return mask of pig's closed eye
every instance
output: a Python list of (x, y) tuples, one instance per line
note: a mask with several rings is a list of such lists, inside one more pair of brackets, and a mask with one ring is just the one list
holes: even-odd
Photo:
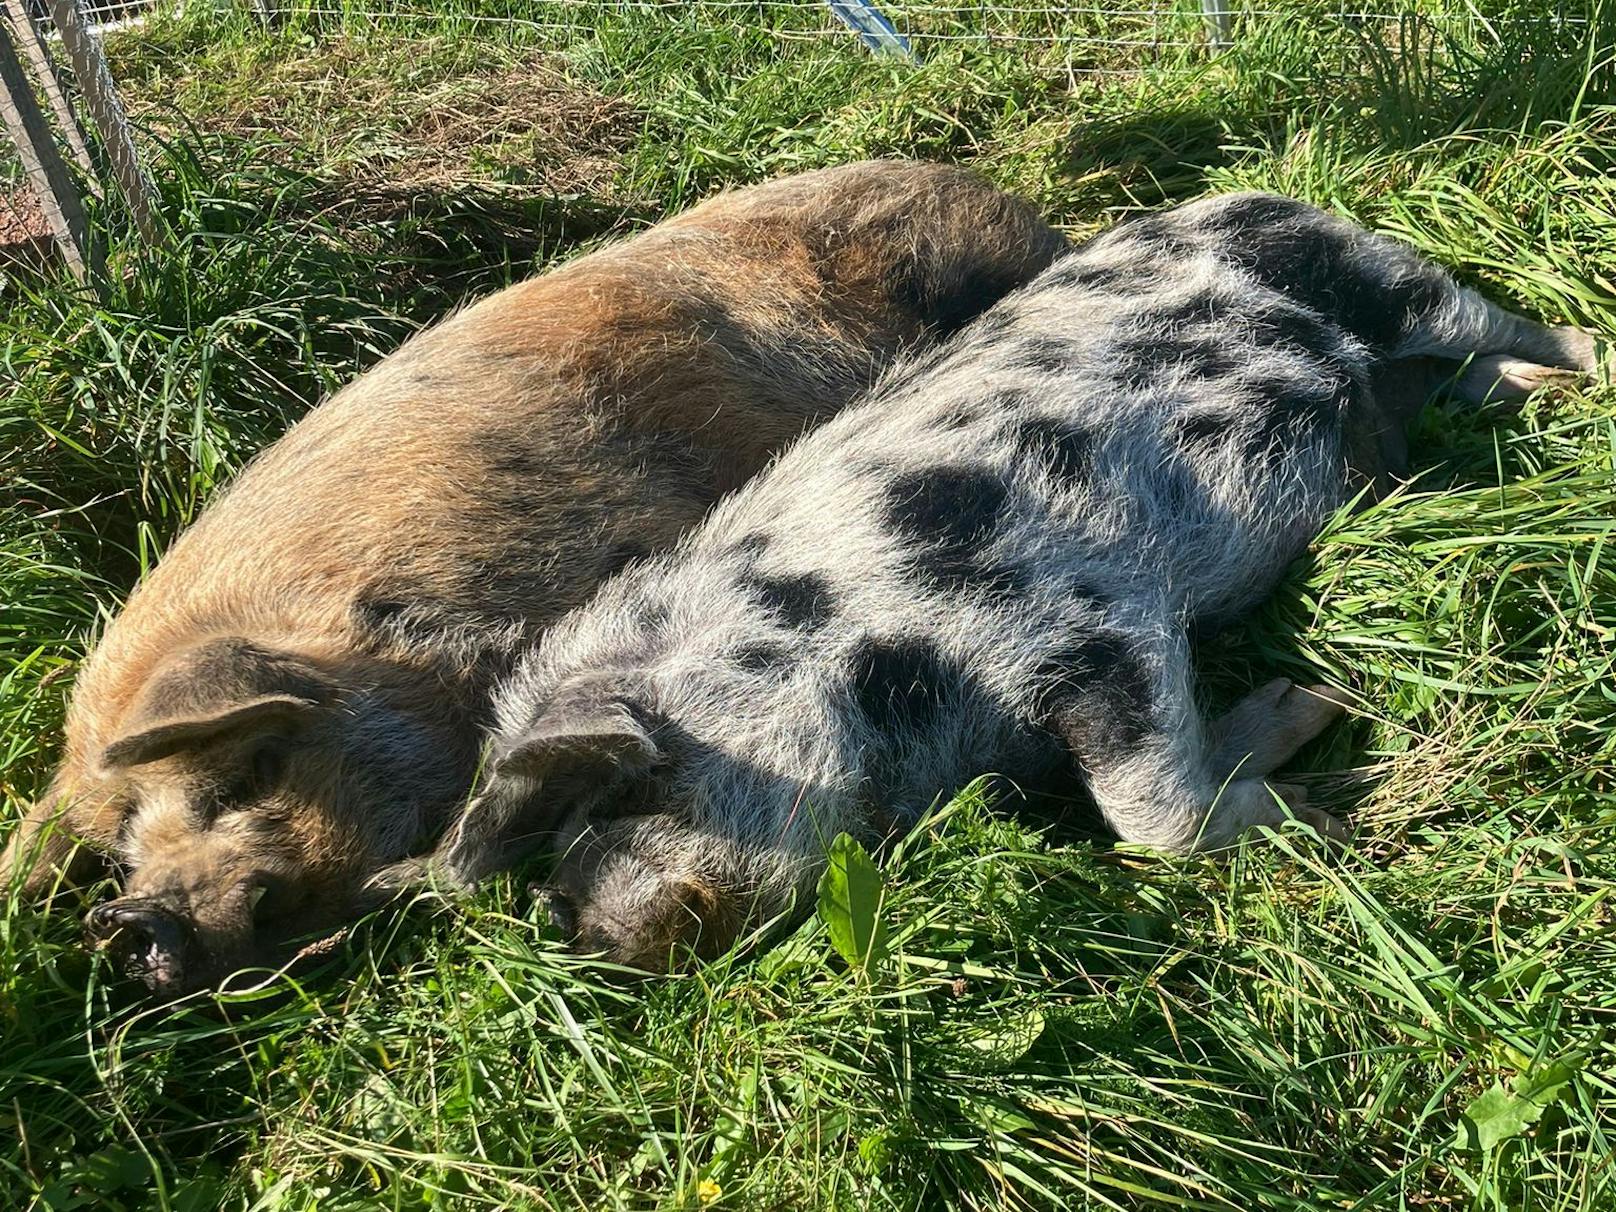
[(277, 787), (284, 776), (287, 758), (285, 745), (278, 741), (262, 742), (246, 755), (246, 769), (229, 782), (218, 787), (208, 810), (210, 817), (252, 806)]
[(266, 743), (259, 746), (252, 754), (250, 768), (254, 789), (260, 793), (267, 792), (279, 784), (285, 772), (286, 754), (284, 747), (277, 743)]

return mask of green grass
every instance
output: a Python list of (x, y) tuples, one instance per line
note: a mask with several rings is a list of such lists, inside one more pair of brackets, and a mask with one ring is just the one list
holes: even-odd
[[(756, 955), (625, 993), (563, 948), (512, 880), (461, 906), (424, 901), (368, 921), (322, 981), (153, 1013), (122, 1006), (77, 937), (78, 898), (0, 908), (0, 1203), (29, 1208), (719, 1207), (738, 1208), (1610, 1209), (1616, 1206), (1616, 729), (1616, 391), (1594, 386), (1507, 412), (1432, 408), (1415, 437), (1421, 476), (1386, 502), (1333, 524), (1264, 610), (1201, 653), (1209, 697), (1221, 701), (1272, 675), (1327, 676), (1361, 695), (1362, 711), (1303, 756), (1304, 780), (1359, 827), (1351, 852), (1328, 856), (1290, 835), (1224, 863), (1159, 861), (961, 796), (884, 863), (892, 956), (867, 975), (850, 972), (818, 919)], [(1076, 38), (1133, 27), (1080, 14), (1065, 46), (942, 44), (918, 67), (868, 60), (842, 40), (776, 38), (823, 18), (788, 7), (762, 8), (752, 31), (718, 22), (726, 9), (603, 10), (569, 32), (466, 21), (293, 21), (267, 35), (243, 19), (200, 12), (113, 40), (114, 69), (141, 124), (175, 238), (167, 252), (141, 253), (110, 206), (111, 272), (98, 294), (20, 273), (6, 281), (0, 340), (0, 790), (13, 817), (46, 778), (73, 666), (120, 595), (241, 463), (325, 392), (458, 303), (670, 213), (723, 185), (872, 154), (957, 159), (1032, 197), (1078, 234), (1131, 209), (1248, 186), (1285, 190), (1405, 237), (1495, 297), (1550, 320), (1616, 331), (1616, 16), (1596, 5), (1586, 27), (1554, 28), (1523, 3), (1487, 8), (1514, 21), (1454, 23), (1450, 41), (1405, 28), (1395, 55), (1328, 23), (1259, 22), (1224, 59), (1175, 48), (1154, 69)], [(577, 8), (514, 1), (504, 12), (578, 22)]]

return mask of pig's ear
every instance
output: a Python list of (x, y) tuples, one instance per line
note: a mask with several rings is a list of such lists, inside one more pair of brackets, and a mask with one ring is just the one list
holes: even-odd
[(241, 738), (251, 735), (283, 735), (295, 730), (300, 720), (318, 710), (319, 704), (312, 700), (286, 695), (269, 695), (182, 718), (148, 722), (146, 726), (109, 744), (102, 752), (102, 766), (112, 769), (143, 765), (186, 751), (194, 751), (228, 738)]
[(446, 836), (434, 864), (455, 883), (470, 888), (486, 875), (507, 867), (551, 837), (560, 825), (580, 809), (614, 814), (639, 801), (665, 757), (638, 710), (619, 698), (552, 707), (541, 714), (526, 730), (495, 750), (484, 786)]
[(290, 736), (329, 703), (335, 690), (310, 664), (293, 654), (268, 650), (239, 638), (208, 641), (170, 656), (152, 675), (124, 721), (123, 734), (102, 749), (102, 767), (116, 769), (141, 765), (229, 740), (241, 741), (262, 735)]
[(583, 706), (548, 710), (511, 742), (497, 750), (492, 765), (493, 776), (548, 780), (556, 777), (615, 772), (632, 776), (649, 771), (662, 761), (661, 751), (636, 710), (623, 700), (611, 699)]

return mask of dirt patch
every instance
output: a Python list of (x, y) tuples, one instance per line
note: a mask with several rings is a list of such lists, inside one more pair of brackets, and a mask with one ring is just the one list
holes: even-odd
[(627, 101), (602, 95), (566, 78), (553, 58), (533, 51), (511, 62), (470, 68), (450, 58), (431, 39), (386, 49), (337, 38), (321, 42), (310, 54), (240, 65), (238, 79), (168, 80), (161, 94), (131, 100), (140, 117), (157, 129), (171, 128), (176, 107), (204, 130), (253, 139), (270, 155), (388, 192), (415, 192), (491, 183), (554, 195), (609, 198), (622, 154), (643, 128), (643, 116)]
[(52, 237), (49, 225), (34, 195), (27, 187), (0, 188), (0, 260), (10, 261), (23, 260), (32, 262), (50, 254)]
[(413, 174), (426, 175), (459, 171), (489, 173), (515, 184), (537, 185), (558, 195), (599, 195), (609, 192), (622, 154), (633, 142), (642, 127), (641, 117), (627, 102), (580, 88), (538, 59), (487, 79), (454, 81), (421, 98), (422, 104), (400, 135), (414, 151), (408, 164)]

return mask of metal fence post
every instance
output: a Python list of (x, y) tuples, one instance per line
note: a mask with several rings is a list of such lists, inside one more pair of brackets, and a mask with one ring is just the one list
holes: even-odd
[(95, 185), (95, 170), (83, 128), (68, 99), (64, 83), (26, 0), (4, 0), (5, 11), (11, 22), (13, 42), (21, 53), (56, 117), (58, 126), (80, 168), (85, 172), (93, 189)]
[(113, 82), (98, 40), (89, 30), (78, 0), (50, 0), (50, 10), (94, 123), (100, 132), (114, 175), (131, 211), (137, 230), (148, 245), (157, 246), (163, 242), (164, 230), (156, 206), (156, 194), (139, 161), (126, 115)]
[(82, 281), (86, 278), (90, 264), (88, 227), (72, 176), (60, 152), (6, 27), (0, 22), (0, 104), (6, 125), (69, 271)]
[(1220, 50), (1232, 45), (1232, 0), (1201, 0), (1202, 11), (1207, 23), (1210, 42), (1213, 47)]

